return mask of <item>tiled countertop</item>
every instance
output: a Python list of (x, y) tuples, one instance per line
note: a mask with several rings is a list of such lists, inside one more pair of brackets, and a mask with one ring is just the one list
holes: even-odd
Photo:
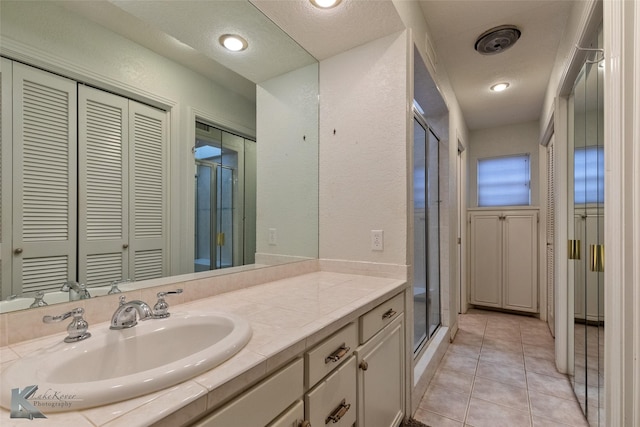
[[(218, 367), (173, 387), (125, 401), (74, 412), (46, 414), (47, 420), (37, 420), (38, 425), (86, 427), (103, 426), (146, 426), (154, 424), (172, 426), (179, 425), (212, 409), (279, 368), (340, 328), (407, 287), (404, 280), (320, 271), (271, 282), (171, 307), (172, 313), (219, 311), (234, 313), (250, 321), (253, 331), (252, 339), (239, 353)], [(60, 342), (67, 334), (63, 333), (18, 343), (0, 348), (2, 367), (37, 350)], [(9, 411), (4, 408), (0, 410), (0, 426), (25, 426), (26, 419), (11, 419)], [(94, 325), (89, 329), (108, 328), (108, 321)]]

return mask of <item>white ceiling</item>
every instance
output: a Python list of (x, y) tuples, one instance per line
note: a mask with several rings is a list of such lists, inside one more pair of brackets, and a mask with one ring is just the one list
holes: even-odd
[[(440, 64), (445, 67), (469, 129), (474, 130), (539, 119), (550, 73), (573, 0), (418, 0), (429, 27)], [(311, 59), (289, 39), (277, 33), (277, 27), (263, 17), (246, 1), (232, 0), (166, 1), (162, 0), (113, 0), (84, 2), (76, 1), (61, 2), (67, 7), (149, 48), (165, 55), (217, 81), (228, 81), (231, 88), (249, 97), (254, 96), (253, 84), (306, 63)], [(334, 9), (318, 10), (307, 0), (249, 0), (316, 59), (321, 60), (405, 28), (391, 0), (344, 0)], [(522, 32), (520, 40), (511, 48), (497, 55), (483, 56), (474, 51), (476, 37), (490, 28), (506, 24), (516, 25)], [(250, 40), (250, 53), (259, 58), (257, 62), (246, 60), (247, 55), (231, 55), (220, 48), (216, 38), (220, 32), (244, 32)], [(500, 80), (510, 82), (510, 88), (500, 93), (490, 92), (489, 87)], [(241, 76), (234, 76), (230, 70), (236, 70)]]
[[(488, 128), (539, 119), (550, 74), (573, 1), (529, 0), (490, 1), (470, 0), (437, 1), (419, 0), (434, 43), (439, 62), (444, 64), (467, 124), (470, 130)], [(480, 34), (493, 27), (506, 24), (516, 26), (523, 32), (518, 42), (509, 49), (495, 55), (481, 55), (474, 50), (475, 41)], [(510, 87), (504, 92), (496, 93), (489, 90), (490, 85), (501, 81), (510, 82)]]

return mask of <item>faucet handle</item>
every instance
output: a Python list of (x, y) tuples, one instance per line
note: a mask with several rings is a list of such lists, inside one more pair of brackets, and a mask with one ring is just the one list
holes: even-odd
[(37, 292), (36, 292), (34, 301), (30, 306), (29, 308), (34, 308), (46, 306), (48, 305), (44, 300), (44, 293), (43, 291), (39, 291)]
[(67, 328), (68, 335), (63, 341), (69, 343), (80, 341), (90, 337), (91, 335), (88, 331), (88, 323), (83, 317), (84, 309), (80, 307), (58, 316), (53, 316), (47, 315), (43, 317), (43, 323), (56, 323), (64, 320), (72, 316), (74, 318)]
[(118, 285), (132, 282), (133, 280), (126, 278), (128, 279), (115, 280), (110, 283), (111, 287), (111, 288), (108, 292), (109, 295), (123, 292), (118, 288)]
[(170, 314), (168, 311), (169, 306), (164, 297), (168, 295), (175, 294), (179, 294), (183, 292), (181, 288), (174, 291), (158, 292), (157, 294), (158, 300), (153, 308), (153, 317), (157, 319), (158, 318), (166, 318), (170, 316)]
[(68, 281), (64, 282), (60, 290), (64, 292), (69, 292), (72, 288), (73, 286), (78, 284), (77, 282), (73, 281)]

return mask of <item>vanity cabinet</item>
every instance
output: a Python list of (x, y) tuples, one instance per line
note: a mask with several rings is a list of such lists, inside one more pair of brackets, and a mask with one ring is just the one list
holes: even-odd
[(404, 294), (400, 294), (360, 318), (361, 343), (355, 353), (357, 364), (358, 414), (357, 427), (395, 427), (401, 424), (404, 414), (405, 389), (404, 384), (404, 357), (405, 359), (403, 301)]
[(241, 426), (251, 427), (265, 426), (270, 424), (279, 425), (292, 416), (287, 410), (303, 393), (303, 359), (298, 359), (268, 378), (194, 425), (194, 427), (218, 427)]
[(331, 425), (337, 427), (398, 427), (403, 418), (405, 397), (404, 382), (404, 291), (376, 307), (323, 340), (287, 366), (198, 422), (194, 427), (227, 427), (232, 426), (255, 427), (302, 427)]
[(538, 244), (538, 214), (536, 209), (508, 211), (475, 211), (470, 214), (470, 301), (474, 305), (528, 312), (538, 312)]

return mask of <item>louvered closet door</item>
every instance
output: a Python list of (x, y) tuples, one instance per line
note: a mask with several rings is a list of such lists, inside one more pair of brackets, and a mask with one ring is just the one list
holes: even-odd
[(166, 232), (166, 204), (167, 198), (166, 169), (167, 113), (130, 100), (129, 105), (130, 164), (129, 169), (131, 218), (130, 223), (130, 240), (129, 257), (132, 278), (139, 280), (161, 277), (167, 275)]
[(107, 285), (110, 281), (128, 278), (129, 273), (128, 256), (128, 136), (128, 99), (84, 86), (80, 86), (78, 95), (79, 123), (79, 234), (78, 254), (79, 262), (79, 281), (90, 287)]
[(13, 274), (14, 286), (21, 287), (23, 293), (31, 293), (37, 290), (58, 290), (65, 280), (76, 278), (76, 228), (77, 174), (76, 169), (77, 153), (77, 124), (76, 82), (20, 64), (15, 63), (13, 70), (13, 134), (13, 168)]

